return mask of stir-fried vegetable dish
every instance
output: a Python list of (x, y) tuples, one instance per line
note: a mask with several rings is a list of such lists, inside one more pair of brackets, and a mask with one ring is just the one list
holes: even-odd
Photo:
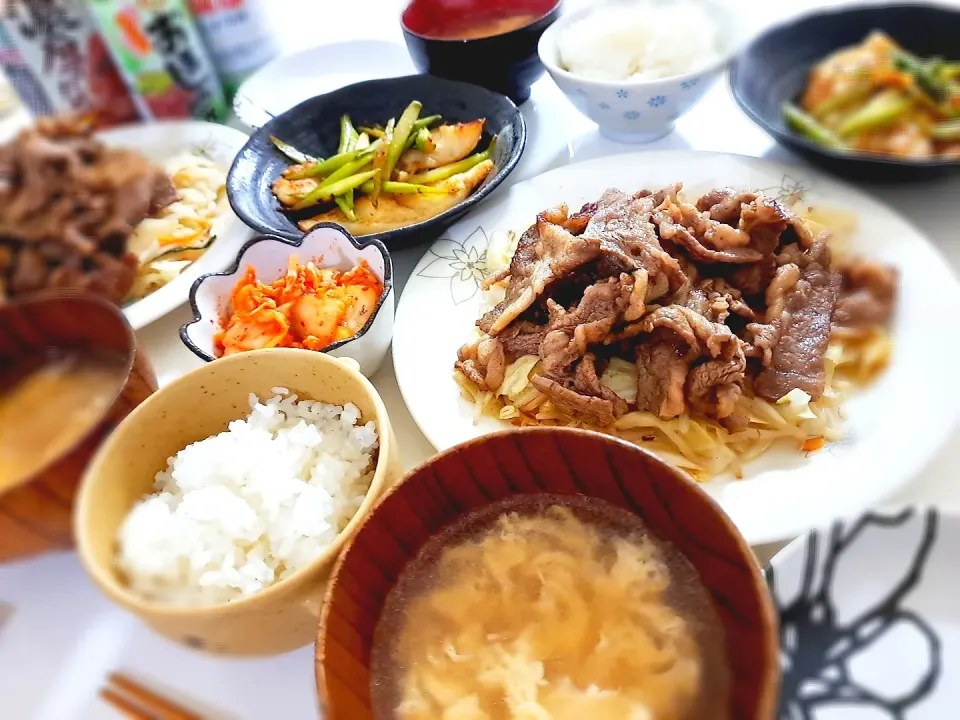
[(223, 322), (223, 330), (215, 338), (215, 346), (220, 357), (246, 351), (274, 347), (287, 347), (321, 350), (336, 342), (353, 337), (363, 328), (372, 316), (383, 293), (383, 284), (364, 261), (346, 272), (331, 268), (319, 268), (312, 262), (300, 265), (296, 256), (291, 256), (287, 274), (270, 284), (258, 280), (255, 269), (250, 266), (233, 291), (228, 315)]
[(355, 126), (349, 115), (341, 117), (340, 140), (336, 155), (326, 159), (309, 156), (278, 138), (270, 138), (276, 148), (294, 162), (273, 185), (273, 193), (287, 210), (300, 211), (315, 207), (322, 208), (321, 213), (297, 224), (306, 232), (319, 222), (337, 222), (357, 236), (388, 231), (424, 221), (457, 205), (481, 185), (495, 167), (492, 158), (496, 137), (484, 151), (474, 152), (482, 138), (484, 118), (465, 123), (434, 125), (442, 119), (438, 114), (421, 118), (422, 103), (413, 100), (398, 119), (391, 117), (384, 126)]
[(807, 86), (800, 100), (802, 108), (788, 102), (783, 108), (785, 120), (796, 131), (811, 141), (829, 148), (911, 158), (946, 157), (960, 158), (960, 62), (947, 62), (940, 58), (920, 58), (908, 52), (883, 32), (875, 31), (860, 45), (843, 49), (826, 58), (812, 69)]

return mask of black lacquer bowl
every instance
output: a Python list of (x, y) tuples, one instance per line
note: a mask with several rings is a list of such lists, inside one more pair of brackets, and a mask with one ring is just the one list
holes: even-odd
[(960, 169), (960, 160), (939, 158), (914, 159), (832, 150), (808, 141), (786, 125), (781, 109), (782, 102), (796, 100), (805, 88), (810, 67), (840, 48), (860, 43), (872, 30), (883, 30), (907, 50), (920, 57), (940, 56), (953, 61), (960, 60), (960, 10), (938, 5), (903, 4), (886, 6), (865, 5), (809, 14), (770, 29), (756, 38), (736, 59), (731, 70), (730, 81), (734, 97), (746, 114), (781, 144), (839, 175), (866, 181), (901, 181), (931, 179)]
[(305, 153), (318, 157), (329, 157), (337, 153), (341, 115), (349, 114), (355, 125), (383, 124), (391, 117), (398, 118), (408, 104), (415, 99), (423, 103), (422, 116), (441, 114), (444, 122), (466, 122), (485, 117), (486, 125), (478, 150), (487, 147), (493, 135), (498, 136), (493, 158), (495, 169), (479, 188), (455, 207), (425, 221), (387, 232), (365, 235), (364, 239), (374, 237), (387, 244), (428, 241), (459, 218), (493, 191), (515, 167), (524, 149), (526, 134), (523, 118), (516, 106), (506, 97), (480, 87), (425, 75), (402, 77), (362, 82), (307, 100), (273, 119), (254, 134), (235, 159), (227, 180), (228, 197), (234, 212), (249, 226), (263, 233), (294, 240), (304, 236), (296, 222), (318, 215), (317, 207), (296, 213), (283, 210), (271, 189), (272, 184), (291, 163), (269, 140), (274, 135)]
[[(545, 68), (538, 55), (538, 46), (541, 35), (561, 14), (561, 0), (412, 0), (401, 16), (401, 25), (408, 50), (419, 71), (441, 77), (473, 83), (504, 94), (519, 105), (529, 98), (532, 84), (544, 74)], [(529, 16), (531, 22), (507, 32), (490, 36), (461, 39), (435, 36), (432, 31), (437, 26), (461, 24), (509, 14)]]

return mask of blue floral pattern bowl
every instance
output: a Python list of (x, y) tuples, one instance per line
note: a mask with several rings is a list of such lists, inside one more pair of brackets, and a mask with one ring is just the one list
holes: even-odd
[(560, 89), (580, 112), (598, 124), (601, 134), (617, 142), (635, 143), (652, 141), (672, 131), (676, 120), (698, 103), (725, 69), (736, 49), (733, 39), (742, 34), (734, 31), (735, 20), (730, 11), (707, 0), (699, 0), (718, 27), (718, 36), (723, 44), (718, 59), (690, 73), (656, 80), (603, 81), (578, 76), (560, 67), (558, 42), (562, 31), (572, 23), (593, 12), (603, 12), (603, 5), (594, 5), (563, 16), (542, 35), (538, 49), (541, 60)]

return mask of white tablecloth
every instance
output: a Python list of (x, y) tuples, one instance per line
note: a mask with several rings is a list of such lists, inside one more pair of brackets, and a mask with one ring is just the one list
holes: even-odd
[[(0, 717), (15, 720), (106, 720), (119, 717), (95, 696), (107, 673), (118, 668), (139, 676), (216, 720), (312, 720), (316, 718), (312, 648), (266, 660), (226, 660), (199, 655), (154, 636), (130, 616), (107, 603), (85, 577), (72, 553), (0, 568)], [(676, 132), (648, 146), (623, 146), (600, 138), (594, 126), (570, 106), (548, 77), (536, 84), (531, 100), (522, 108), (531, 137), (525, 156), (505, 186), (569, 162), (642, 149), (691, 149), (748, 154), (794, 165), (802, 162), (779, 148), (738, 110), (725, 82), (716, 86), (701, 104), (678, 122)], [(359, 13), (354, 5), (318, 0), (270, 0), (271, 15), (289, 53), (316, 43), (372, 36), (403, 43), (397, 22), (400, 0), (370, 0)], [(959, 269), (960, 177), (925, 185), (864, 187), (911, 219)], [(954, 481), (952, 469), (960, 464), (960, 434), (954, 434), (948, 447), (926, 468), (917, 468), (917, 480), (893, 502), (933, 503), (943, 507), (960, 508), (960, 487)], [(182, 308), (140, 332), (141, 341), (156, 367), (161, 385), (201, 363), (181, 345), (177, 330), (189, 318), (186, 308)], [(402, 401), (390, 362), (372, 379), (384, 399), (396, 431), (405, 467), (412, 467), (435, 452), (413, 422)], [(744, 40), (762, 24), (822, 1), (796, 3), (729, 0), (727, 4), (743, 14)], [(395, 273), (399, 292), (425, 248), (415, 247), (394, 252)], [(13, 606), (12, 614), (4, 625), (3, 603)], [(757, 548), (763, 559), (777, 548)]]

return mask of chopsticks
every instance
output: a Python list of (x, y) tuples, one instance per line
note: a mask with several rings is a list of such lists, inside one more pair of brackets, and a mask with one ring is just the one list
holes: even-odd
[(108, 679), (108, 685), (101, 689), (100, 697), (116, 709), (128, 720), (204, 720), (200, 716), (174, 704), (121, 673), (112, 673)]

